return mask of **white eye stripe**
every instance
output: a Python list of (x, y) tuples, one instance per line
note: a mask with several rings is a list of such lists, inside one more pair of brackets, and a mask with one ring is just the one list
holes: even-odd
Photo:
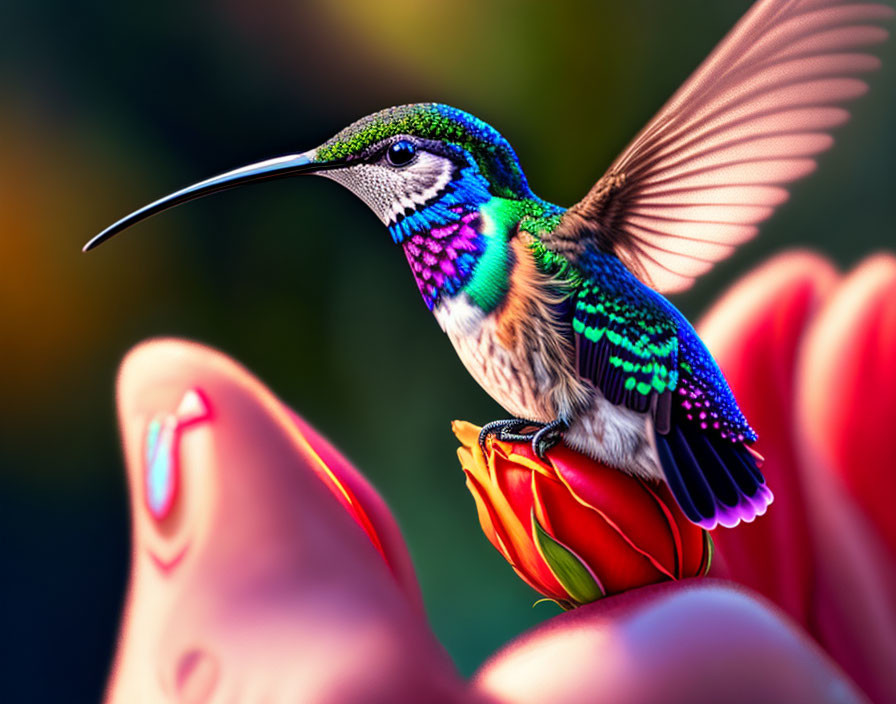
[(410, 192), (398, 195), (390, 209), (386, 214), (386, 223), (390, 225), (409, 210), (415, 210), (417, 206), (423, 205), (439, 195), (448, 185), (452, 181), (454, 168), (450, 161), (446, 159), (440, 159), (439, 170), (433, 182), (422, 190)]
[(386, 225), (392, 225), (402, 216), (437, 198), (453, 180), (455, 165), (450, 159), (420, 149), (414, 162), (400, 169), (381, 163), (357, 163), (351, 166), (320, 172), (320, 174), (345, 186), (365, 202)]

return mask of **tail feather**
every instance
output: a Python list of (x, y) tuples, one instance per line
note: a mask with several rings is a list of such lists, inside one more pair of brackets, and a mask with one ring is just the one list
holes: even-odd
[(719, 456), (708, 439), (705, 435), (700, 435), (692, 439), (691, 447), (694, 454), (715, 498), (724, 505), (730, 507), (736, 506), (741, 496), (741, 492), (729, 472), (724, 461)]
[(695, 457), (689, 444), (678, 426), (674, 426), (667, 437), (670, 441), (670, 449), (675, 461), (677, 471), (681, 479), (685, 491), (702, 518), (713, 513), (715, 505), (714, 495), (702, 472), (692, 470), (700, 465)]
[(764, 479), (754, 460), (749, 454), (738, 451), (738, 446), (732, 443), (723, 443), (717, 449), (730, 474), (743, 494), (751, 497), (764, 483)]
[(733, 527), (742, 521), (751, 522), (756, 516), (764, 514), (773, 497), (764, 480), (753, 455), (744, 445), (713, 437), (685, 424), (675, 424), (667, 434), (654, 433), (660, 463), (670, 489), (688, 519), (710, 530), (718, 525)]
[(694, 523), (699, 523), (703, 517), (701, 513), (696, 507), (691, 497), (674, 457), (669, 444), (664, 436), (660, 435), (656, 441), (657, 453), (667, 482), (680, 507), (688, 519)]

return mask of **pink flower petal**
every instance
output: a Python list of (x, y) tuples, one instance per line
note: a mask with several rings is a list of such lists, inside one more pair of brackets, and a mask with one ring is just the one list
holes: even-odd
[[(132, 568), (121, 635), (107, 696), (107, 702), (168, 701), (327, 701), (459, 702), (465, 688), (444, 653), (363, 530), (322, 480), (315, 466), (325, 454), (335, 463), (336, 454), (317, 437), (307, 440), (304, 426), (254, 377), (225, 356), (199, 345), (164, 339), (139, 346), (124, 360), (118, 384), (119, 408), (131, 496), (133, 524)], [(175, 505), (160, 524), (143, 508), (141, 477), (146, 426), (157, 413), (174, 410), (187, 389), (197, 389), (211, 408), (211, 419), (186, 428), (179, 439), (180, 487)], [(385, 507), (375, 508), (365, 484), (341, 467), (337, 472), (358, 498), (362, 496), (372, 521), (384, 526)]]
[(803, 443), (801, 456), (808, 512), (810, 543), (804, 549), (815, 556), (809, 619), (813, 636), (868, 695), (873, 702), (887, 703), (896, 701), (896, 601), (896, 570), (882, 541), (873, 531), (857, 505), (850, 501), (824, 458), (812, 452), (808, 443)]
[(807, 439), (824, 456), (829, 457), (835, 470), (896, 555), (896, 512), (893, 507), (896, 494), (896, 341), (896, 256), (880, 255), (866, 260), (850, 274), (818, 317), (808, 336), (800, 391)]
[[(841, 285), (829, 265), (814, 255), (796, 253), (780, 256), (743, 280), (713, 308), (699, 329), (727, 376), (746, 415), (759, 433), (758, 450), (767, 458), (762, 469), (777, 499), (765, 517), (733, 531), (715, 531), (714, 538), (730, 578), (764, 593), (799, 621), (875, 701), (896, 701), (896, 598), (896, 580), (892, 563), (878, 537), (834, 476), (829, 446), (810, 440), (829, 432), (838, 438), (844, 437), (834, 418), (822, 427), (819, 419), (833, 407), (840, 409), (837, 420), (858, 411), (847, 392), (835, 402), (819, 391), (828, 387), (822, 368), (826, 359), (832, 376), (839, 363), (847, 365), (835, 337), (848, 337), (850, 318), (837, 310), (837, 300), (853, 298), (855, 274)], [(851, 315), (861, 317), (854, 300)], [(855, 375), (846, 383), (859, 383)]]
[(496, 704), (578, 704), (588, 702), (612, 702), (616, 704), (715, 704), (719, 702), (863, 702), (857, 690), (811, 640), (774, 607), (744, 591), (709, 580), (688, 580), (647, 587), (595, 602), (555, 618), (518, 638), (488, 661), (474, 678), (474, 688)]
[(893, 395), (896, 390), (896, 298), (896, 258), (878, 255), (858, 266), (835, 292), (808, 331), (799, 366), (797, 428), (811, 524), (812, 548), (818, 555), (812, 617), (818, 639), (876, 702), (896, 701), (896, 570), (893, 559), (894, 522), (891, 493), (896, 489), (896, 456), (892, 442)]
[(715, 530), (712, 536), (732, 579), (768, 597), (799, 622), (808, 628), (812, 589), (812, 557), (806, 548), (809, 542), (804, 494), (792, 432), (795, 363), (805, 328), (839, 278), (829, 262), (811, 253), (794, 252), (778, 256), (737, 283), (703, 318), (697, 329), (726, 376), (742, 409), (760, 437), (755, 447), (766, 459), (761, 469), (776, 499), (765, 515), (734, 530)]
[(337, 449), (302, 418), (290, 410), (290, 414), (303, 437), (320, 457), (326, 467), (330, 469), (339, 481), (343, 483), (357, 500), (377, 538), (385, 559), (413, 604), (423, 610), (422, 597), (408, 550), (396, 522), (384, 500), (360, 472), (351, 465)]

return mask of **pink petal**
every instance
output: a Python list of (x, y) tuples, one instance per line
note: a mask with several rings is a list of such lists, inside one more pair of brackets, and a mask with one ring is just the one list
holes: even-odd
[[(163, 339), (139, 346), (124, 360), (118, 384), (119, 409), (130, 486), (133, 527), (132, 569), (119, 644), (107, 695), (107, 702), (166, 701), (327, 701), (459, 701), (463, 687), (451, 664), (364, 531), (322, 482), (315, 467), (323, 452), (336, 464), (334, 451), (314, 437), (315, 452), (291, 413), (257, 380), (227, 357), (197, 344)], [(199, 390), (211, 410), (211, 418), (184, 429), (179, 442), (180, 491), (172, 511), (160, 522), (150, 516), (141, 499), (144, 439), (147, 423), (159, 412), (174, 410), (188, 389)], [(343, 466), (340, 476), (363, 500), (379, 526), (386, 525), (387, 512)], [(384, 546), (396, 539), (384, 536)]]
[(774, 607), (742, 590), (711, 580), (687, 580), (647, 587), (596, 602), (557, 617), (518, 638), (490, 659), (476, 675), (473, 688), (497, 704), (576, 704), (590, 702), (612, 702), (616, 704), (714, 704), (718, 702), (858, 702), (864, 700), (851, 683), (805, 634)]
[(809, 619), (812, 589), (812, 557), (806, 548), (809, 542), (804, 494), (792, 434), (793, 397), (795, 361), (805, 328), (837, 281), (837, 275), (828, 261), (809, 253), (795, 252), (778, 256), (740, 281), (714, 305), (698, 326), (698, 331), (722, 368), (745, 415), (760, 436), (755, 448), (766, 458), (762, 470), (776, 499), (766, 514), (751, 524), (744, 524), (733, 530), (715, 530), (712, 536), (732, 579), (753, 589), (771, 599), (805, 627), (810, 627)]
[(804, 443), (801, 454), (811, 542), (805, 549), (815, 555), (809, 618), (813, 636), (874, 702), (896, 702), (896, 619), (896, 571), (885, 547), (857, 506), (848, 499), (825, 458), (813, 453), (808, 443)]
[(384, 500), (360, 472), (350, 464), (337, 449), (302, 418), (290, 410), (289, 412), (299, 431), (326, 466), (349, 490), (357, 500), (364, 513), (369, 520), (385, 559), (412, 603), (423, 611), (422, 597), (408, 550), (396, 522)]
[[(896, 659), (896, 581), (891, 560), (849, 496), (838, 487), (826, 451), (805, 440), (813, 431), (803, 431), (808, 416), (822, 411), (819, 398), (799, 389), (816, 389), (822, 375), (810, 357), (836, 346), (832, 337), (814, 344), (815, 330), (842, 294), (830, 265), (813, 255), (796, 253), (780, 256), (736, 285), (712, 310), (699, 329), (726, 374), (745, 413), (760, 435), (756, 448), (767, 458), (763, 470), (776, 499), (766, 516), (734, 531), (715, 531), (714, 539), (728, 571), (728, 576), (765, 594), (800, 622), (875, 701), (896, 701), (896, 673), (891, 666)], [(844, 331), (849, 321), (838, 314), (831, 326)]]
[(813, 547), (818, 556), (812, 617), (819, 640), (875, 701), (896, 701), (896, 570), (893, 559), (892, 493), (896, 487), (896, 457), (892, 444), (893, 394), (896, 389), (893, 361), (896, 350), (896, 260), (891, 256), (877, 256), (858, 266), (835, 292), (808, 331), (799, 367), (797, 417), (807, 497), (811, 508)]
[(880, 255), (867, 260), (850, 274), (818, 317), (809, 334), (803, 364), (801, 394), (807, 440), (823, 455), (829, 457), (835, 470), (896, 555), (896, 512), (892, 509), (896, 490), (896, 343), (896, 256)]

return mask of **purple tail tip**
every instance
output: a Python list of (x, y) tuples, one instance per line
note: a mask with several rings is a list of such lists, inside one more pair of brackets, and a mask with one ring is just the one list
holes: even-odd
[(698, 521), (699, 525), (708, 531), (720, 526), (727, 528), (733, 528), (742, 522), (751, 523), (757, 517), (765, 514), (774, 497), (770, 489), (764, 483), (753, 496), (742, 495), (736, 506), (727, 506), (717, 501), (715, 515)]

